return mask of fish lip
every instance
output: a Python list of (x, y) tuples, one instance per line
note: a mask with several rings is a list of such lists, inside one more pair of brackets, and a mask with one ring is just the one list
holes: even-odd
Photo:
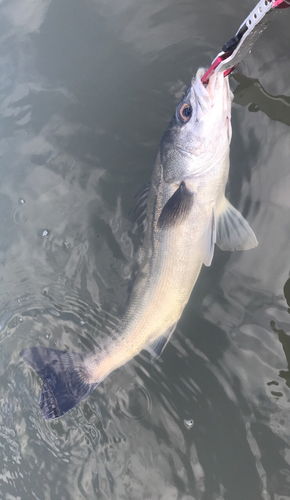
[(226, 86), (226, 80), (222, 73), (218, 72), (219, 73), (214, 73), (209, 79), (209, 81), (207, 85), (207, 91), (211, 100), (214, 102), (216, 94), (217, 95), (218, 93), (218, 95), (222, 94), (225, 90)]
[(201, 100), (196, 92), (195, 96), (197, 105), (200, 109), (197, 109), (197, 115), (198, 117), (200, 112), (204, 115), (206, 112), (208, 108), (206, 106), (204, 102), (202, 102), (202, 98)]
[(196, 113), (198, 120), (202, 119), (200, 118), (205, 115), (212, 105), (212, 97), (205, 86), (202, 84), (201, 79), (198, 79), (193, 82), (192, 86), (196, 105), (196, 109), (197, 113)]

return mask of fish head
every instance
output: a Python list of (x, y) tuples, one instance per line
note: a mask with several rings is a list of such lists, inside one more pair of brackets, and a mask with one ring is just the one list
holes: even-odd
[(181, 181), (187, 177), (204, 171), (216, 161), (220, 160), (221, 155), (228, 155), (231, 138), (231, 106), (232, 94), (229, 87), (228, 77), (224, 78), (222, 73), (216, 73), (211, 76), (207, 85), (202, 84), (201, 78), (205, 72), (205, 68), (200, 68), (193, 79), (184, 96), (178, 105), (174, 115), (162, 139), (159, 150), (163, 171), (164, 180), (169, 183)]

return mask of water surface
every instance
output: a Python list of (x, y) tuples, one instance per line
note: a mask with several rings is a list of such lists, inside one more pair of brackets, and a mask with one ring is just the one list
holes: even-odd
[(136, 193), (149, 179), (158, 143), (186, 86), (199, 65), (208, 65), (226, 40), (231, 37), (254, 5), (253, 0), (209, 1), (139, 0), (3, 0), (0, 5), (1, 178), (0, 191), (0, 498), (4, 500), (48, 500), (56, 498), (79, 500), (290, 500), (290, 331), (289, 230), (290, 211), (289, 132), (290, 116), (289, 13), (286, 9), (265, 32), (234, 78), (233, 133), (228, 198), (244, 214), (256, 233), (260, 245), (252, 251), (232, 253), (216, 251), (212, 267), (204, 268), (174, 335), (160, 360), (152, 367), (142, 355), (111, 374), (86, 401), (59, 421), (45, 422), (39, 412), (40, 380), (18, 356), (22, 348), (35, 345), (82, 351), (92, 348), (124, 311), (136, 268), (128, 214)]

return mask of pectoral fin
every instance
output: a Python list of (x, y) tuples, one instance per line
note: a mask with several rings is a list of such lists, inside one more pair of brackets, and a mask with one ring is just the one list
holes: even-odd
[(146, 349), (150, 354), (152, 363), (153, 363), (160, 357), (171, 337), (176, 327), (177, 323), (175, 323), (153, 342), (146, 347)]
[(183, 180), (178, 188), (164, 206), (158, 221), (158, 225), (160, 228), (173, 226), (185, 220), (189, 213), (192, 207), (193, 203), (194, 194), (187, 188), (185, 183)]
[(217, 227), (216, 243), (220, 249), (227, 251), (240, 250), (245, 250), (253, 248), (257, 246), (258, 242), (254, 233), (247, 222), (237, 209), (234, 208), (228, 200), (224, 199), (224, 208), (218, 220)]

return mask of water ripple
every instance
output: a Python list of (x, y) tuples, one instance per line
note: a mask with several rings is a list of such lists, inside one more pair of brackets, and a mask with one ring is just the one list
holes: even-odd
[(116, 395), (117, 401), (117, 411), (125, 418), (129, 420), (133, 419), (139, 421), (146, 419), (150, 414), (152, 410), (152, 402), (150, 394), (146, 387), (131, 382), (131, 383), (120, 386), (119, 385), (113, 388)]

